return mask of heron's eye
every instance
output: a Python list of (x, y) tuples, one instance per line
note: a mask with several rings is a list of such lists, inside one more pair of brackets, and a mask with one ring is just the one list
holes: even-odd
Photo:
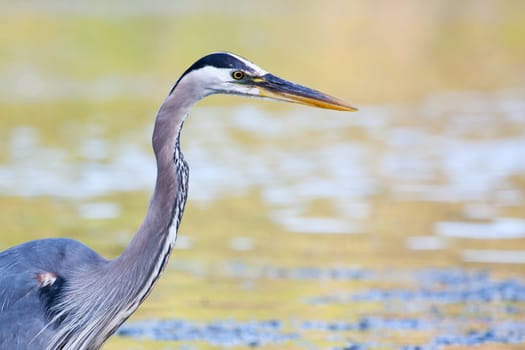
[(245, 73), (243, 71), (237, 70), (235, 71), (233, 71), (232, 74), (231, 73), (233, 79), (237, 80), (241, 80), (245, 77)]

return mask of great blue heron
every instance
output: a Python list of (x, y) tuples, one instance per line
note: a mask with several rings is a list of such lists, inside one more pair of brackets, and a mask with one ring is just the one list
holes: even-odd
[(184, 122), (191, 107), (204, 97), (214, 94), (230, 94), (261, 97), (344, 111), (355, 111), (354, 107), (328, 95), (274, 76), (245, 59), (227, 52), (216, 52), (201, 58), (188, 68), (177, 81), (160, 107), (155, 120), (152, 142), (157, 162), (157, 176), (154, 190), (145, 219), (128, 246), (120, 256), (112, 260), (105, 259), (87, 246), (75, 240), (66, 238), (54, 238), (31, 241), (11, 248), (0, 253), (0, 349), (18, 350), (47, 349), (89, 350), (98, 349), (137, 308), (147, 297), (166, 264), (177, 235), (177, 230), (186, 204), (188, 179), (188, 167), (179, 146), (179, 137)]

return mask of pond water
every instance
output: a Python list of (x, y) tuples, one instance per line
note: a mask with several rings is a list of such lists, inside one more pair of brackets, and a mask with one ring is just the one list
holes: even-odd
[[(520, 76), (525, 50), (515, 36), (523, 32), (521, 16), (505, 1), (463, 7), (452, 2), (400, 2), (392, 19), (388, 0), (370, 7), (366, 1), (335, 1), (329, 7), (342, 13), (326, 12), (324, 2), (278, 4), (217, 8), (203, 0), (186, 9), (164, 1), (150, 7), (139, 1), (94, 7), (51, 0), (48, 7), (30, 1), (17, 4), (0, 4), (1, 30), (13, 36), (2, 46), (0, 92), (0, 250), (30, 239), (66, 235), (83, 241), (108, 257), (115, 257), (125, 248), (143, 218), (156, 173), (150, 142), (154, 112), (175, 77), (165, 74), (182, 71), (187, 63), (218, 45), (254, 54), (252, 59), (280, 75), (337, 95), (357, 98), (358, 113), (344, 113), (235, 98), (214, 97), (194, 108), (183, 130), (182, 148), (190, 167), (189, 200), (171, 261), (151, 296), (109, 342), (104, 349), (319, 349), (342, 350), (387, 349), (419, 350), (450, 349), (523, 349), (525, 341), (525, 92)], [(470, 74), (460, 59), (471, 51), (473, 42), (495, 54), (480, 61), (480, 75)], [(309, 40), (293, 44), (278, 33), (279, 18), (286, 18)], [(282, 59), (311, 46), (315, 49), (286, 64)], [(198, 46), (181, 33), (201, 33), (205, 39)], [(382, 39), (395, 24), (401, 30), (391, 38), (400, 48)], [(221, 27), (221, 39), (210, 39), (202, 30)], [(172, 34), (182, 49), (171, 49)], [(284, 55), (268, 54), (268, 46)], [(253, 27), (269, 29), (263, 36)], [(487, 23), (499, 30), (484, 31)], [(360, 28), (373, 28), (366, 36)], [(270, 6), (283, 10), (277, 16)], [(245, 17), (232, 16), (242, 10)]]
[[(523, 210), (525, 147), (525, 94), (517, 90), (487, 94), (461, 93), (436, 95), (414, 106), (363, 106), (361, 112), (353, 115), (300, 108), (274, 112), (251, 106), (196, 108), (185, 126), (183, 148), (191, 167), (190, 202), (174, 256), (163, 281), (152, 297), (111, 343), (116, 349), (121, 338), (147, 343), (156, 339), (169, 348), (240, 347), (362, 349), (401, 346), (435, 350), (442, 346), (525, 342), (524, 309), (525, 220)], [(5, 161), (0, 165), (0, 188), (5, 206), (21, 198), (31, 203), (38, 197), (45, 202), (27, 207), (49, 206), (51, 201), (74, 210), (69, 214), (85, 226), (78, 238), (105, 245), (110, 254), (121, 249), (132, 234), (132, 226), (112, 230), (112, 222), (129, 221), (122, 193), (138, 193), (132, 200), (144, 206), (154, 179), (154, 165), (148, 143), (149, 124), (125, 132), (139, 137), (109, 139), (102, 128), (91, 124), (76, 126), (76, 142), (68, 148), (44, 145), (40, 129), (29, 125), (14, 126), (6, 135)], [(460, 128), (470, 118), (473, 127)], [(210, 220), (202, 226), (191, 221)], [(99, 234), (99, 228), (110, 232)]]

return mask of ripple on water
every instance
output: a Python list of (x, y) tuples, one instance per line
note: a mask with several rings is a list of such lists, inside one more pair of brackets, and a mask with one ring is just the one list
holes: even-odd
[(480, 249), (466, 249), (468, 250), (463, 250), (461, 254), (463, 261), (471, 262), (488, 263), (513, 264), (525, 264), (525, 250), (500, 250), (488, 249), (484, 250)]
[[(181, 320), (155, 320), (125, 323), (118, 331), (118, 335), (135, 338), (180, 341), (203, 341), (216, 346), (260, 346), (266, 344), (277, 344), (281, 346), (290, 340), (296, 343), (307, 342), (314, 337), (332, 344), (349, 344), (331, 349), (392, 348), (392, 344), (385, 342), (384, 332), (404, 334), (425, 334), (424, 343), (410, 344), (411, 337), (401, 338), (400, 349), (438, 350), (447, 345), (518, 344), (525, 341), (525, 327), (522, 303), (525, 299), (525, 286), (522, 281), (510, 279), (494, 280), (488, 271), (468, 271), (460, 269), (426, 269), (417, 272), (393, 271), (397, 275), (412, 275), (410, 281), (418, 285), (400, 289), (375, 289), (351, 294), (348, 301), (354, 304), (376, 302), (387, 304), (383, 312), (376, 311), (373, 315), (362, 315), (350, 320), (338, 319), (276, 319), (261, 321), (220, 320), (211, 322), (201, 322)], [(354, 278), (381, 279), (381, 273), (372, 271), (367, 273), (359, 270), (342, 268), (333, 270), (327, 269), (304, 268), (300, 269), (276, 269), (277, 276), (286, 276), (294, 278), (321, 279), (328, 277), (345, 280)], [(243, 277), (246, 271), (235, 264), (235, 277)], [(330, 303), (342, 301), (320, 298), (312, 302)], [(260, 278), (265, 274), (261, 272), (253, 278)], [(356, 343), (348, 339), (360, 339)], [(450, 304), (455, 304), (454, 308), (450, 309)]]
[[(469, 272), (458, 269), (437, 270), (431, 269), (417, 272), (412, 280), (417, 281), (417, 285), (404, 288), (373, 288), (358, 292), (348, 293), (336, 293), (310, 298), (309, 302), (316, 304), (345, 304), (357, 302), (381, 302), (385, 303), (398, 302), (404, 305), (408, 302), (424, 310), (433, 305), (458, 304), (468, 305), (473, 303), (480, 304), (494, 302), (525, 302), (525, 284), (520, 280), (515, 279), (493, 280), (487, 271), (477, 271)], [(381, 278), (379, 273), (374, 278)]]
[(277, 320), (243, 322), (230, 320), (216, 321), (209, 323), (203, 323), (191, 322), (183, 320), (152, 320), (125, 324), (119, 329), (117, 334), (121, 336), (162, 340), (193, 341), (204, 341), (217, 346), (249, 346), (254, 347), (270, 343), (282, 343), (299, 338), (297, 334), (283, 331), (282, 326), (282, 322)]
[(516, 239), (525, 237), (525, 220), (516, 218), (498, 218), (490, 222), (467, 222), (451, 221), (437, 222), (435, 225), (435, 231), (438, 235), (457, 238), (484, 239)]
[[(525, 174), (525, 138), (493, 134), (486, 136), (483, 130), (525, 130), (523, 99), (517, 92), (492, 94), (445, 94), (434, 96), (421, 104), (403, 112), (417, 114), (425, 120), (439, 121), (441, 127), (433, 128), (425, 123), (409, 126), (390, 126), (400, 109), (364, 105), (361, 112), (349, 118), (345, 115), (312, 109), (293, 110), (280, 113), (278, 120), (268, 111), (245, 105), (234, 108), (198, 108), (193, 112), (191, 126), (185, 130), (184, 151), (192, 166), (191, 178), (192, 186), (191, 200), (209, 202), (234, 195), (242, 195), (254, 188), (261, 189), (262, 198), (267, 202), (271, 218), (292, 231), (316, 233), (320, 232), (349, 233), (361, 231), (360, 222), (370, 215), (370, 198), (388, 187), (388, 195), (395, 198), (445, 202), (492, 201), (495, 206), (522, 204), (524, 195), (507, 179)], [(0, 193), (21, 196), (49, 195), (78, 198), (89, 198), (123, 191), (150, 190), (154, 181), (154, 162), (147, 137), (137, 143), (121, 140), (104, 140), (99, 134), (82, 136), (85, 140), (76, 150), (49, 148), (41, 144), (38, 130), (24, 126), (11, 130), (6, 162), (0, 166)], [(317, 200), (328, 200), (333, 213), (324, 217), (312, 217), (306, 214)], [(364, 139), (348, 137), (349, 132), (358, 127)], [(254, 146), (247, 152), (243, 139), (252, 139)], [(82, 156), (79, 161), (71, 162), (70, 151)], [(466, 119), (476, 121), (467, 128), (460, 127)], [(492, 231), (496, 228), (489, 225), (477, 228)], [(472, 129), (482, 137), (472, 138)], [(247, 136), (242, 138), (232, 137), (232, 133)], [(449, 231), (450, 226), (441, 226), (440, 230)], [(462, 97), (467, 103), (456, 103)], [(490, 109), (479, 109), (480, 104)]]
[(120, 214), (120, 208), (117, 204), (108, 202), (92, 202), (79, 205), (78, 210), (81, 217), (89, 219), (106, 219), (118, 217)]
[[(268, 344), (281, 344), (291, 341), (299, 341), (310, 332), (316, 332), (316, 338), (320, 337), (319, 331), (328, 333), (327, 339), (339, 340), (341, 338), (333, 336), (338, 333), (345, 334), (344, 339), (349, 339), (349, 335), (370, 334), (378, 334), (382, 332), (405, 331), (425, 332), (436, 329), (434, 324), (414, 318), (407, 318), (391, 317), (387, 318), (375, 317), (363, 317), (354, 322), (311, 320), (285, 322), (277, 320), (240, 322), (231, 320), (206, 323), (189, 322), (182, 320), (145, 321), (124, 324), (118, 331), (116, 335), (144, 339), (150, 339), (176, 341), (204, 341), (216, 346), (245, 346), (256, 347)], [(476, 329), (471, 329), (460, 321), (456, 321), (445, 325), (440, 325), (441, 329), (446, 330), (446, 335), (438, 335), (431, 338), (426, 344), (410, 345), (401, 345), (400, 349), (423, 350), (437, 350), (444, 346), (457, 345), (473, 346), (487, 343), (514, 344), (522, 343), (525, 339), (525, 327), (521, 322), (507, 321), (494, 324), (478, 324)], [(338, 347), (332, 349), (366, 349), (371, 346), (375, 348), (385, 346), (380, 340), (353, 342), (344, 348)], [(282, 331), (285, 327), (294, 331)]]
[(280, 279), (303, 280), (357, 280), (370, 279), (373, 274), (372, 271), (359, 268), (345, 267), (336, 267), (324, 268), (303, 266), (305, 267), (278, 267), (269, 265), (265, 265), (261, 267), (249, 266), (242, 262), (236, 261), (225, 264), (225, 272), (228, 276), (238, 278), (259, 278)]
[(406, 244), (407, 248), (414, 250), (439, 250), (447, 248), (447, 243), (442, 238), (434, 236), (412, 236), (407, 238)]

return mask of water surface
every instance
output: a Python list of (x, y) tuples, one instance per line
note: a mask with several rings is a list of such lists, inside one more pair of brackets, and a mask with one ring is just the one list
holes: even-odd
[(228, 49), (247, 56), (276, 74), (354, 101), (361, 111), (350, 114), (243, 99), (213, 97), (195, 107), (185, 125), (182, 146), (191, 169), (189, 200), (172, 259), (151, 296), (108, 344), (106, 349), (333, 349), (522, 349), (525, 339), (525, 191), (525, 74), (521, 74), (525, 60), (523, 4), (515, 1), (457, 2), (453, 1), (349, 2), (267, 2), (255, 4), (195, 2), (192, 6), (169, 2), (96, 2), (89, 6), (72, 1), (0, 3), (2, 42), (0, 49), (0, 217), (0, 249), (41, 237), (66, 236), (77, 238), (108, 257), (116, 257), (128, 243), (144, 215), (156, 173), (150, 142), (154, 114), (173, 81), (193, 60), (210, 51)]

